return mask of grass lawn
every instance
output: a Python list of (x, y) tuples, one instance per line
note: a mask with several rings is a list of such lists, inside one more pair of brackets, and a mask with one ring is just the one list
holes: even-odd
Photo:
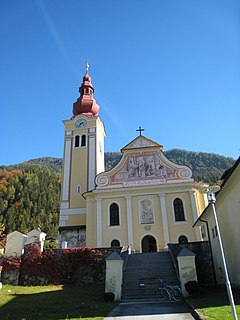
[(4, 285), (0, 293), (0, 320), (48, 320), (70, 319), (74, 320), (82, 318), (99, 320), (104, 318), (108, 313), (116, 304), (115, 302), (104, 302), (104, 288), (99, 286), (85, 286), (81, 287), (77, 286), (63, 286), (59, 285), (43, 286), (36, 286), (28, 287)]
[[(211, 320), (227, 320), (232, 319), (232, 315), (230, 306), (226, 289), (222, 288), (208, 288), (210, 289), (205, 289), (201, 295), (197, 297), (191, 297), (187, 299), (203, 317), (204, 319)], [(232, 293), (234, 294), (234, 300), (236, 305), (236, 309), (239, 320), (240, 318), (240, 290), (236, 290)]]

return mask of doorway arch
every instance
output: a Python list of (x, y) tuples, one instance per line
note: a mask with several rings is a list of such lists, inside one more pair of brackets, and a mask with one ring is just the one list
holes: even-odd
[(154, 237), (150, 235), (145, 235), (147, 236), (144, 236), (141, 243), (142, 247), (142, 253), (153, 252), (157, 252), (157, 245), (155, 237)]

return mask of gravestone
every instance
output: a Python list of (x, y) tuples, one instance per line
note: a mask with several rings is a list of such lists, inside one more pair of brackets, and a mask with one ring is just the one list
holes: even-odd
[(7, 238), (5, 252), (4, 256), (7, 257), (19, 257), (23, 254), (24, 250), (24, 246), (27, 240), (27, 236), (22, 233), (17, 231), (13, 231), (7, 235)]
[(41, 252), (43, 251), (44, 241), (46, 237), (46, 233), (45, 233), (40, 230), (34, 229), (27, 233), (27, 240), (25, 244), (26, 245), (36, 243), (40, 243), (41, 248)]

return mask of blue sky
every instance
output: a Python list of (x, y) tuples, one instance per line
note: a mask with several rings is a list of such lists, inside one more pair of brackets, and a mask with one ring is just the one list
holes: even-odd
[(145, 130), (144, 135), (164, 146), (164, 150), (179, 148), (194, 151), (212, 152), (235, 158), (239, 157), (240, 81), (240, 4), (238, 0), (133, 0), (129, 1), (105, 0), (84, 1), (78, 0), (1, 0), (0, 5), (0, 71), (1, 141), (0, 164), (12, 164), (44, 156), (63, 157), (63, 120), (72, 117), (72, 105), (79, 96), (78, 90), (85, 72), (85, 64), (88, 59), (90, 66), (89, 70), (95, 90), (95, 98), (100, 106), (100, 116), (105, 125), (107, 135), (105, 143), (105, 151), (118, 151), (139, 134), (135, 130), (141, 125)]

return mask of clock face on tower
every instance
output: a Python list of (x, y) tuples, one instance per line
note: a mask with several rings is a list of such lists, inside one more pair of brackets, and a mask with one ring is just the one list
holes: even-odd
[(79, 119), (75, 122), (75, 126), (78, 128), (83, 128), (87, 125), (87, 121), (84, 119)]

